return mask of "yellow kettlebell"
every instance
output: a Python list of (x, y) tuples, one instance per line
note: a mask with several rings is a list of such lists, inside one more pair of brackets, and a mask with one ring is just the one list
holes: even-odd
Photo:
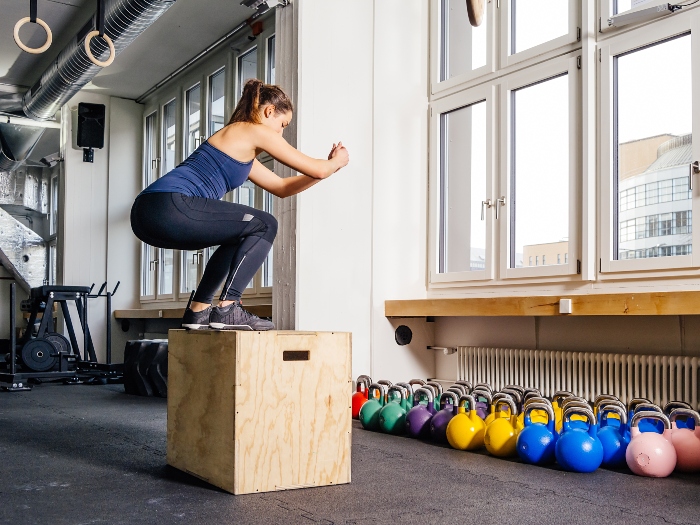
[(478, 415), (475, 408), (476, 404), (475, 398), (471, 395), (465, 395), (459, 398), (458, 407), (463, 409), (449, 421), (446, 432), (448, 442), (452, 448), (459, 450), (475, 450), (484, 447), (484, 435), (486, 427), (483, 420)]
[[(498, 457), (512, 457), (516, 455), (517, 451), (517, 438), (520, 431), (518, 420), (518, 413), (514, 400), (509, 396), (506, 398), (502, 398), (494, 403), (498, 416), (487, 426), (484, 436), (484, 444), (489, 453)], [(501, 405), (508, 405), (509, 412), (500, 410)]]
[(552, 398), (552, 406), (554, 411), (555, 417), (555, 424), (559, 425), (562, 420), (563, 416), (563, 411), (561, 407), (562, 400), (568, 397), (573, 396), (573, 393), (569, 391), (556, 391)]
[(498, 413), (498, 401), (505, 399), (509, 399), (514, 402), (513, 398), (507, 393), (501, 392), (492, 395), (492, 400), (488, 415), (487, 416), (484, 421), (487, 427), (498, 417), (500, 417), (500, 413)]

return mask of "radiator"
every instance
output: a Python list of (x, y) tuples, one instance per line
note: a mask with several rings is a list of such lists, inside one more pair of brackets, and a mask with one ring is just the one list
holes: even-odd
[(546, 397), (551, 397), (555, 392), (563, 390), (592, 401), (600, 394), (613, 394), (626, 403), (633, 398), (642, 397), (662, 406), (671, 401), (685, 401), (698, 410), (698, 369), (700, 365), (700, 357), (667, 356), (512, 349), (473, 347), (457, 347), (459, 379), (475, 383), (488, 383), (496, 391), (510, 384), (538, 388)]

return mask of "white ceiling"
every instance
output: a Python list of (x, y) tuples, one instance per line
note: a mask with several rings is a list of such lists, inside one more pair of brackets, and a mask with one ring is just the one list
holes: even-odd
[[(240, 0), (177, 0), (174, 5), (117, 57), (113, 63), (98, 74), (85, 89), (125, 98), (136, 99), (180, 66), (253, 14), (254, 10), (240, 5)], [(54, 43), (43, 55), (31, 55), (20, 50), (13, 40), (13, 30), (16, 20), (29, 15), (29, 0), (0, 0), (0, 94), (15, 91), (23, 92), (35, 83), (51, 62), (92, 15), (96, 7), (96, 0), (38, 0), (38, 16), (49, 24), (54, 35)], [(33, 24), (26, 24), (20, 34), (25, 44), (31, 47), (39, 47), (45, 39), (43, 30)]]

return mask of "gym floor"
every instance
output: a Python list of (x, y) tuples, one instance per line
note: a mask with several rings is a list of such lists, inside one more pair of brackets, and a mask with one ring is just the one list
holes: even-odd
[(377, 523), (426, 524), (561, 524), (631, 524), (647, 523), (700, 524), (700, 475), (674, 475), (665, 479), (640, 478), (623, 471), (599, 470), (592, 474), (570, 474), (555, 468), (534, 467), (477, 453), (461, 452), (426, 443), (364, 431), (358, 423), (353, 421), (352, 484), (333, 487), (239, 496), (233, 496), (166, 465), (166, 399), (126, 396), (121, 385), (83, 385), (41, 384), (29, 392), (15, 393), (0, 392), (0, 524), (104, 524), (125, 525), (164, 523), (364, 524)]

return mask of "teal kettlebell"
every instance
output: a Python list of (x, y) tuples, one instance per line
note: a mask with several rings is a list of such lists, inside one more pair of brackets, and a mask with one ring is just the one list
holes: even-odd
[[(379, 427), (383, 432), (396, 435), (405, 433), (406, 430), (405, 426), (406, 418), (406, 388), (397, 384), (388, 389), (386, 404), (379, 410)], [(398, 394), (398, 396), (394, 395), (391, 394)]]
[(367, 430), (378, 430), (379, 426), (379, 413), (385, 404), (386, 396), (386, 386), (378, 383), (372, 383), (368, 389), (369, 400), (362, 405), (359, 414), (359, 419), (363, 427)]

